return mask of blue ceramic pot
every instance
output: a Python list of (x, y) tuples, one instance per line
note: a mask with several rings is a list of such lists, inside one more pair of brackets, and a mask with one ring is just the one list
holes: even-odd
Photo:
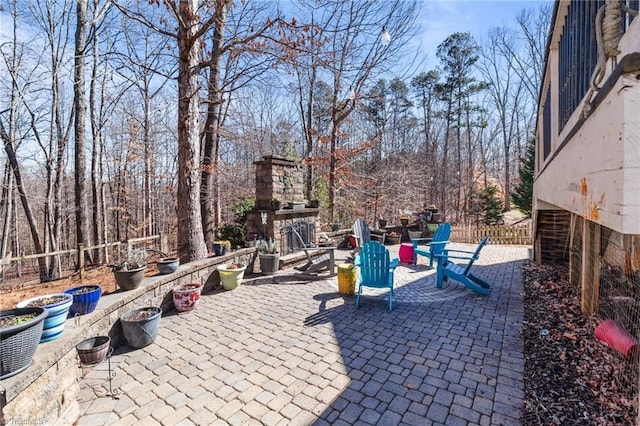
[(100, 285), (85, 285), (65, 290), (64, 293), (73, 295), (73, 302), (70, 308), (69, 313), (70, 316), (89, 314), (95, 310), (102, 292)]
[(157, 267), (160, 275), (170, 274), (176, 271), (179, 264), (179, 258), (164, 258), (157, 261)]
[[(73, 295), (65, 293), (56, 293), (47, 295), (39, 296), (22, 301), (16, 305), (17, 308), (34, 307), (41, 307), (46, 309), (48, 313), (47, 317), (44, 321), (44, 325), (40, 342), (42, 343), (54, 340), (60, 336), (64, 328), (69, 310), (73, 302)], [(51, 299), (56, 299), (55, 303), (47, 303)]]
[(213, 245), (214, 254), (217, 256), (221, 256), (226, 254), (227, 253), (227, 249), (226, 246), (222, 246), (221, 244), (215, 243)]

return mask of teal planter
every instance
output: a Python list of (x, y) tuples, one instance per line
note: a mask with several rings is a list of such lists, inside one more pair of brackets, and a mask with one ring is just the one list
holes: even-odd
[[(57, 339), (62, 333), (64, 329), (69, 311), (73, 301), (73, 295), (65, 293), (52, 294), (34, 297), (23, 301), (16, 305), (17, 308), (40, 307), (45, 308), (48, 314), (44, 322), (42, 334), (40, 339), (40, 343), (48, 342)], [(47, 303), (51, 298), (60, 299), (53, 303)]]

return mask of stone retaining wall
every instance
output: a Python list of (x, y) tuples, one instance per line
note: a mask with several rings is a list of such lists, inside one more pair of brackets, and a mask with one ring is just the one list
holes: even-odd
[(248, 264), (247, 271), (255, 271), (257, 253), (255, 247), (237, 250), (225, 256), (208, 258), (180, 266), (175, 273), (145, 278), (140, 287), (130, 291), (108, 294), (101, 297), (96, 310), (90, 314), (67, 320), (64, 331), (59, 338), (51, 342), (40, 344), (33, 359), (32, 365), (24, 372), (0, 382), (0, 425), (22, 424), (63, 425), (73, 424), (78, 417), (79, 411), (77, 399), (82, 371), (75, 348), (76, 344), (87, 338), (108, 334), (111, 338), (111, 346), (117, 347), (124, 343), (119, 318), (123, 314), (132, 309), (147, 306), (159, 306), (166, 312), (173, 309), (171, 289), (175, 284), (190, 282), (204, 282), (203, 294), (221, 287), (216, 268), (220, 264), (233, 262)]

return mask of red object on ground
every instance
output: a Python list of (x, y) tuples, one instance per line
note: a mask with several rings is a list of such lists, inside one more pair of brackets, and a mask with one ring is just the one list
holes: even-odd
[(411, 243), (401, 243), (399, 251), (399, 258), (400, 262), (405, 263), (413, 263), (413, 254), (414, 256), (413, 248), (413, 244)]
[(635, 350), (637, 343), (636, 339), (631, 336), (628, 332), (614, 321), (609, 319), (604, 321), (598, 325), (595, 331), (595, 335), (597, 339), (604, 342), (610, 347), (626, 357)]

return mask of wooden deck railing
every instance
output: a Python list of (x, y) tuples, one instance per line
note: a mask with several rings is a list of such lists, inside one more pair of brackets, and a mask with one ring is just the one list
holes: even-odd
[(513, 226), (492, 226), (470, 227), (452, 227), (452, 231), (450, 240), (454, 242), (476, 244), (486, 235), (490, 235), (489, 244), (512, 245), (532, 245), (532, 234), (530, 225), (515, 225)]

